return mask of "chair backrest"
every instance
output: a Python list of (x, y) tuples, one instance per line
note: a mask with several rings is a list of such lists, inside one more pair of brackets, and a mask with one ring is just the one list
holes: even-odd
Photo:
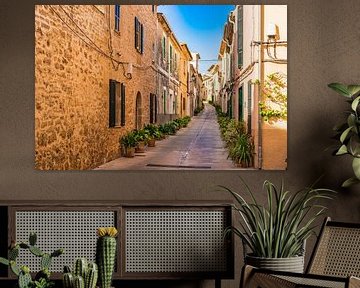
[(333, 222), (330, 218), (326, 218), (322, 228), (312, 256), (307, 269), (307, 273), (322, 275), (337, 276), (353, 276), (360, 277), (360, 223), (351, 223)]

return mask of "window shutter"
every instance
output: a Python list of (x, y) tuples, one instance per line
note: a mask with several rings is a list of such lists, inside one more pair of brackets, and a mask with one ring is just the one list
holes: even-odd
[(109, 127), (114, 127), (115, 125), (115, 105), (116, 87), (116, 81), (114, 80), (109, 80)]
[(238, 66), (239, 68), (243, 66), (243, 6), (241, 5), (239, 5), (238, 10), (238, 50)]
[(140, 25), (141, 29), (140, 31), (141, 39), (141, 44), (140, 51), (142, 55), (144, 51), (144, 31), (143, 24)]
[(150, 123), (155, 123), (153, 122), (154, 120), (154, 96), (151, 92), (150, 95), (150, 120), (149, 118)]
[(154, 95), (154, 102), (155, 106), (154, 113), (154, 123), (157, 123), (157, 117), (158, 110), (157, 106), (158, 108), (157, 97), (158, 96)]
[(135, 36), (135, 49), (139, 48), (138, 47), (138, 20), (136, 16), (135, 19), (135, 28), (134, 30), (135, 34), (134, 32)]
[(122, 82), (121, 85), (121, 126), (124, 126), (125, 124), (126, 109), (126, 105), (125, 100), (126, 102), (125, 87), (125, 86)]

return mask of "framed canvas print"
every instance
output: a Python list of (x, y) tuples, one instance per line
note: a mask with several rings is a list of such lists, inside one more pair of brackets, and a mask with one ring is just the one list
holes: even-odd
[(35, 5), (35, 168), (41, 170), (248, 170), (284, 170), (287, 166), (287, 5), (182, 5)]

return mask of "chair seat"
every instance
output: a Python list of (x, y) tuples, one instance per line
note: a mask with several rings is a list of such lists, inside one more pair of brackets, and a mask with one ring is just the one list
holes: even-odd
[(303, 274), (287, 272), (273, 271), (264, 269), (260, 269), (253, 267), (249, 265), (246, 265), (243, 272), (245, 276), (245, 283), (243, 283), (243, 287), (253, 288), (270, 288), (274, 287), (291, 288), (317, 287), (328, 288), (339, 288), (356, 287), (360, 287), (360, 279), (356, 277), (337, 277), (320, 275), (310, 274)]

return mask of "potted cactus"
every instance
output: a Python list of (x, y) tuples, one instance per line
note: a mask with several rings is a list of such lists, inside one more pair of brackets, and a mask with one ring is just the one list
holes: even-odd
[(111, 288), (112, 277), (114, 269), (116, 254), (116, 245), (117, 247), (116, 237), (118, 233), (116, 227), (101, 227), (97, 229), (98, 240), (97, 238), (96, 255), (96, 259), (99, 271), (99, 288)]
[[(49, 254), (44, 252), (38, 247), (36, 245), (37, 239), (37, 235), (34, 233), (30, 233), (29, 239), (29, 243), (20, 242), (18, 243), (12, 243), (8, 253), (8, 259), (0, 257), (0, 263), (6, 265), (10, 266), (11, 271), (18, 277), (18, 288), (48, 288), (53, 286), (54, 284), (50, 279), (51, 274), (49, 269), (53, 258), (59, 256), (64, 253), (63, 249), (58, 249)], [(41, 258), (40, 263), (41, 270), (36, 274), (33, 280), (31, 275), (29, 267), (25, 265), (19, 266), (16, 262), (20, 249), (28, 250), (29, 252), (38, 257)]]
[(64, 267), (63, 280), (63, 288), (95, 288), (97, 283), (98, 275), (98, 268), (97, 264), (92, 262), (88, 263), (87, 259), (83, 258), (78, 258), (74, 264), (74, 269), (72, 273), (70, 267), (66, 266)]

